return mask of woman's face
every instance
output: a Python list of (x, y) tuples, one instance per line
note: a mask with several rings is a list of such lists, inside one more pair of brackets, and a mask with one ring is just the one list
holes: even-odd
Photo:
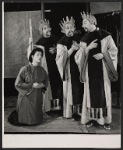
[(70, 37), (74, 35), (74, 33), (75, 29), (73, 25), (69, 23), (68, 22), (65, 26), (65, 32), (66, 36)]
[(34, 52), (36, 53), (32, 56), (32, 60), (34, 60), (32, 62), (40, 63), (42, 59), (42, 53), (37, 51), (38, 52)]

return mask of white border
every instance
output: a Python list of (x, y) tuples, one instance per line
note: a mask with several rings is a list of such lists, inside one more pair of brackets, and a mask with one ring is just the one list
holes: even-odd
[[(4, 133), (4, 2), (2, 2), (2, 136)], [(3, 141), (3, 138), (2, 139)]]
[[(15, 134), (4, 134), (4, 115), (2, 115), (2, 148), (121, 148), (121, 134), (115, 135), (98, 135), (80, 134), (71, 134), (73, 135), (67, 134), (66, 135), (62, 134), (57, 135), (55, 134), (37, 134), (39, 135), (33, 134), (26, 134), (21, 135)], [(4, 6), (4, 2), (2, 2), (2, 59), (2, 64), (4, 64)], [(2, 114), (4, 114), (4, 65), (2, 67), (3, 71), (2, 76)]]
[(27, 134), (29, 135), (4, 135), (3, 141), (3, 148), (121, 148), (121, 136), (119, 135), (81, 135), (83, 134), (75, 135), (74, 134), (70, 135), (69, 134), (67, 135), (47, 135), (48, 134), (42, 135), (33, 135)]

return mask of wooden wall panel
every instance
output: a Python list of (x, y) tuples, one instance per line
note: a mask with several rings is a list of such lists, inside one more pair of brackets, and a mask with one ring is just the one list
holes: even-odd
[(39, 22), (41, 18), (41, 11), (26, 11), (24, 12), (6, 12), (4, 15), (4, 77), (7, 78), (15, 78), (17, 75), (21, 67), (28, 63), (27, 56), (27, 52), (29, 37), (29, 18), (31, 18), (32, 22), (33, 35), (34, 43), (40, 38), (40, 35), (38, 31)]
[(90, 2), (91, 12), (93, 14), (106, 13), (116, 11), (120, 11), (121, 9), (121, 2)]

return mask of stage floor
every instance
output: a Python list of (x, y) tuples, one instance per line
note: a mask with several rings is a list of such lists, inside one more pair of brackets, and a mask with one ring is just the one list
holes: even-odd
[(67, 119), (62, 117), (62, 114), (58, 111), (54, 111), (47, 113), (49, 114), (44, 114), (44, 120), (42, 124), (33, 126), (14, 126), (10, 124), (9, 123), (7, 120), (10, 113), (14, 110), (15, 110), (15, 107), (7, 107), (9, 108), (4, 108), (4, 133), (7, 134), (21, 134), (25, 133), (40, 134), (52, 134), (50, 133), (59, 134), (96, 134), (120, 134), (121, 132), (121, 109), (115, 108), (112, 109), (112, 113), (113, 119), (111, 126), (111, 130), (107, 130), (102, 127), (104, 126), (93, 126), (89, 128), (87, 128), (83, 127), (80, 123), (80, 121), (76, 121), (72, 119)]

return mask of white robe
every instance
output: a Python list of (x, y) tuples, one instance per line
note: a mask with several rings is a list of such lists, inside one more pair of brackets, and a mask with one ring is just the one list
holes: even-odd
[[(102, 125), (111, 123), (112, 121), (112, 114), (111, 105), (112, 107), (111, 100), (111, 84), (106, 67), (103, 59), (102, 58), (103, 68), (103, 72), (104, 84), (104, 88), (106, 99), (107, 113), (107, 117), (103, 117), (103, 114), (102, 117), (98, 119), (97, 117), (96, 119), (92, 116), (93, 117), (88, 116), (88, 109), (86, 108), (90, 108), (90, 96), (89, 85), (88, 68), (88, 64), (87, 64), (85, 72), (85, 77), (86, 81), (84, 83), (84, 92), (82, 108), (81, 122), (82, 124), (86, 124), (88, 121), (92, 120), (92, 119), (97, 121), (98, 123)], [(117, 70), (117, 56), (118, 50), (111, 36), (112, 35), (108, 35), (108, 36), (102, 39), (101, 42), (101, 48), (102, 54), (106, 52), (104, 51), (108, 51), (109, 54), (113, 63), (115, 70)], [(78, 65), (79, 70), (82, 71), (80, 70), (81, 66), (81, 59), (83, 54), (85, 54), (84, 50), (85, 51), (87, 46), (85, 42), (80, 42), (80, 48), (76, 55), (76, 62)], [(101, 109), (100, 108), (100, 112), (103, 113)]]
[[(72, 104), (73, 106), (72, 90), (71, 78), (70, 69), (70, 58), (68, 56), (68, 50), (66, 46), (61, 44), (59, 44), (58, 43), (57, 48), (56, 63), (61, 77), (63, 81), (63, 117), (67, 118), (71, 118), (72, 116)], [(66, 68), (65, 66), (66, 63)]]

